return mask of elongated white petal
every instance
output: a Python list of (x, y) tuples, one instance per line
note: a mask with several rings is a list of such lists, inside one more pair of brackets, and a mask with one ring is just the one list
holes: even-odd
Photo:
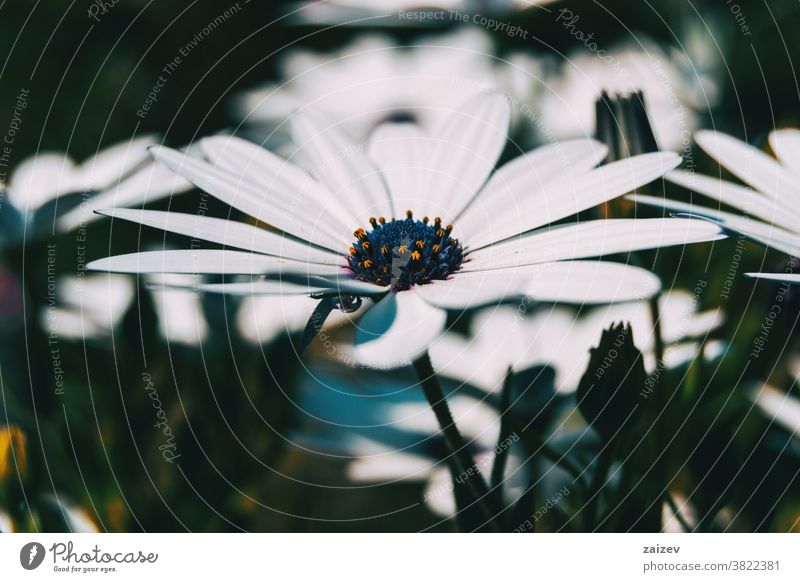
[(449, 211), (445, 220), (451, 221), (458, 215), (483, 185), (494, 168), (506, 143), (510, 114), (508, 102), (502, 95), (495, 93), (486, 93), (470, 99), (451, 115), (435, 137), (431, 154), (431, 163), (435, 173), (426, 188), (428, 196), (434, 197), (437, 203)]
[(464, 237), (476, 232), (497, 213), (510, 205), (517, 205), (525, 198), (536, 192), (552, 181), (560, 179), (568, 173), (573, 177), (587, 172), (599, 164), (607, 155), (608, 147), (592, 139), (577, 139), (545, 145), (520, 156), (505, 164), (494, 173), (484, 188), (457, 220), (457, 227)]
[(426, 186), (431, 180), (432, 172), (431, 159), (432, 139), (421, 132), (418, 126), (408, 123), (385, 123), (378, 127), (370, 137), (369, 154), (378, 166), (389, 188), (394, 215), (398, 216), (410, 208), (419, 218), (426, 216), (432, 217), (444, 214), (443, 210), (426, 190)]
[(527, 292), (532, 299), (548, 302), (562, 302), (580, 304), (611, 303), (637, 300), (652, 297), (660, 291), (661, 283), (657, 276), (644, 269), (623, 264), (600, 261), (572, 261), (566, 262), (547, 263), (535, 266)]
[(727, 229), (731, 230), (767, 246), (774, 248), (791, 255), (796, 255), (800, 249), (800, 235), (785, 230), (779, 227), (766, 224), (750, 218), (687, 203), (647, 196), (636, 195), (629, 198), (636, 202), (666, 209), (708, 218), (717, 222)]
[(497, 303), (503, 300), (523, 297), (531, 278), (528, 272), (521, 270), (507, 270), (505, 271), (462, 273), (457, 273), (448, 280), (432, 282), (418, 287), (417, 292), (420, 297), (434, 306), (446, 309), (467, 309)]
[(308, 199), (309, 203), (325, 209), (341, 224), (352, 230), (359, 226), (355, 216), (349, 212), (334, 198), (332, 193), (314, 179), (304, 170), (260, 146), (234, 136), (212, 136), (201, 141), (201, 147), (210, 160), (216, 165), (253, 184), (288, 200), (302, 196)]
[(784, 282), (791, 284), (800, 284), (800, 274), (780, 273), (746, 273), (746, 277), (761, 279)]
[(225, 294), (239, 296), (261, 295), (266, 296), (296, 296), (309, 295), (326, 291), (325, 287), (313, 287), (276, 280), (268, 280), (258, 279), (252, 281), (228, 283), (203, 284), (196, 281), (180, 284), (171, 284), (165, 286), (177, 288), (192, 289), (201, 292)]
[(693, 191), (699, 193), (761, 219), (769, 223), (777, 224), (791, 230), (798, 230), (800, 223), (800, 207), (796, 208), (790, 205), (780, 203), (776, 200), (754, 192), (747, 188), (708, 176), (700, 175), (684, 171), (675, 171), (667, 173), (666, 179)]
[(722, 133), (704, 130), (695, 133), (695, 141), (710, 155), (732, 173), (764, 194), (788, 204), (797, 204), (800, 200), (800, 177), (784, 170), (776, 160), (760, 150), (742, 141)]
[(464, 264), (463, 271), (467, 272), (527, 265), (560, 260), (586, 258), (674, 245), (696, 243), (724, 238), (719, 226), (702, 220), (665, 218), (667, 219), (636, 219), (596, 220), (534, 232), (524, 236), (470, 253), (468, 262)]
[(149, 251), (109, 257), (91, 262), (86, 267), (92, 270), (128, 273), (162, 273), (207, 274), (285, 275), (310, 276), (335, 276), (343, 271), (341, 267), (307, 263), (237, 251), (194, 249), (192, 250), (175, 250)]
[(417, 288), (410, 290), (391, 293), (368, 311), (359, 323), (352, 355), (359, 364), (379, 368), (392, 368), (406, 366), (428, 349), (444, 330), (446, 314), (423, 301), (417, 295)]
[(680, 157), (673, 153), (650, 153), (614, 162), (581, 175), (549, 183), (543, 188), (521, 199), (518, 204), (511, 204), (503, 209), (475, 235), (464, 241), (469, 248), (477, 249), (567, 217), (632, 191), (654, 180), (680, 164)]
[(361, 224), (365, 224), (370, 216), (391, 216), (392, 212), (388, 191), (379, 171), (367, 156), (362, 145), (355, 143), (342, 133), (340, 129), (320, 116), (304, 109), (293, 117), (291, 128), (295, 143), (301, 154), (306, 155), (313, 166), (312, 174), (332, 192), (334, 196), (349, 208), (351, 212)]
[(796, 129), (783, 129), (772, 132), (769, 138), (770, 144), (775, 153), (786, 169), (792, 172), (796, 175), (800, 175), (800, 130)]
[(68, 231), (97, 219), (96, 211), (104, 208), (142, 206), (172, 195), (185, 192), (193, 188), (193, 184), (161, 164), (152, 162), (111, 188), (100, 192), (84, 201), (80, 206), (66, 213), (58, 219), (58, 228), (62, 231)]
[(100, 213), (111, 217), (129, 221), (202, 240), (277, 257), (314, 263), (346, 266), (346, 260), (341, 256), (329, 251), (320, 250), (282, 235), (247, 224), (234, 221), (197, 215), (171, 212), (125, 209), (100, 210)]
[(198, 187), (231, 206), (265, 223), (299, 238), (330, 249), (340, 249), (349, 240), (348, 233), (340, 226), (331, 223), (329, 214), (324, 209), (309, 203), (304, 199), (284, 199), (279, 196), (270, 196), (268, 192), (262, 190), (213, 165), (168, 148), (158, 147), (150, 150), (155, 159), (192, 182)]

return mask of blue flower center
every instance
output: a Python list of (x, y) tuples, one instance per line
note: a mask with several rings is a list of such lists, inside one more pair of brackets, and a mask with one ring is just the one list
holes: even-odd
[(384, 218), (370, 218), (371, 231), (360, 228), (354, 232), (356, 240), (350, 248), (348, 262), (357, 279), (405, 291), (413, 285), (425, 284), (433, 280), (443, 280), (460, 268), (463, 258), (463, 250), (458, 240), (451, 237), (452, 225), (443, 226), (440, 218), (436, 217), (431, 224), (427, 216), (418, 221), (413, 218), (412, 211), (407, 211), (405, 219), (388, 221)]

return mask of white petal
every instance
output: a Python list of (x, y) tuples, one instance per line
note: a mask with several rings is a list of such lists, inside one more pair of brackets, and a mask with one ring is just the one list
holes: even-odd
[(496, 93), (486, 93), (470, 99), (452, 114), (441, 130), (436, 134), (431, 153), (431, 167), (436, 171), (426, 189), (426, 195), (431, 197), (443, 208), (449, 211), (447, 221), (452, 221), (480, 189), (494, 168), (506, 143), (510, 114), (509, 105), (505, 97)]
[(360, 226), (355, 217), (336, 201), (331, 193), (302, 169), (258, 145), (233, 136), (214, 136), (201, 140), (201, 146), (208, 157), (214, 164), (244, 180), (287, 199), (301, 195), (307, 198), (311, 203), (327, 210), (343, 225), (352, 230)]
[(365, 482), (378, 483), (386, 483), (400, 481), (418, 481), (426, 479), (434, 467), (434, 462), (425, 457), (401, 451), (392, 451), (359, 458), (348, 464), (347, 469), (348, 478), (357, 483)]
[(744, 142), (730, 136), (717, 132), (704, 130), (695, 133), (695, 141), (710, 155), (732, 173), (761, 192), (785, 203), (797, 204), (800, 200), (800, 177), (784, 170), (776, 160), (760, 150)]
[(314, 168), (312, 174), (332, 192), (336, 199), (340, 200), (363, 225), (370, 216), (392, 216), (392, 210), (388, 191), (379, 171), (366, 155), (362, 144), (356, 144), (342, 133), (340, 129), (316, 114), (304, 110), (293, 116), (291, 128), (295, 143), (301, 154), (306, 155)]
[(800, 222), (800, 208), (781, 203), (774, 199), (755, 193), (748, 188), (727, 182), (716, 178), (683, 171), (674, 171), (665, 175), (666, 179), (693, 191), (707, 196), (722, 203), (733, 207), (770, 223), (777, 224), (791, 230), (797, 229)]
[(752, 278), (777, 281), (793, 284), (800, 284), (800, 274), (780, 273), (746, 273), (745, 275)]
[(392, 200), (393, 216), (397, 216), (410, 209), (420, 218), (427, 215), (431, 218), (444, 214), (443, 208), (439, 207), (426, 190), (426, 185), (430, 182), (432, 174), (431, 157), (432, 139), (421, 132), (418, 126), (408, 123), (386, 123), (381, 125), (373, 132), (369, 142), (369, 155), (375, 161), (388, 185)]
[(772, 132), (769, 137), (770, 145), (785, 168), (792, 172), (796, 175), (800, 175), (800, 130), (796, 129), (784, 129)]
[(387, 293), (389, 288), (357, 280), (345, 274), (337, 277), (300, 275), (289, 273), (283, 273), (284, 280), (259, 280), (247, 282), (192, 285), (194, 289), (205, 292), (238, 295), (316, 295), (324, 296), (347, 295), (353, 295), (365, 297), (377, 297)]
[(328, 251), (320, 250), (282, 235), (247, 224), (229, 220), (198, 215), (171, 212), (125, 209), (100, 210), (103, 215), (133, 222), (201, 240), (282, 258), (324, 264), (346, 266), (346, 260), (341, 256)]
[(732, 230), (760, 243), (779, 250), (791, 255), (796, 255), (800, 247), (800, 234), (789, 232), (779, 227), (766, 224), (750, 218), (691, 204), (656, 197), (635, 195), (630, 197), (634, 202), (709, 218), (717, 222), (727, 229)]
[(326, 291), (325, 287), (310, 287), (306, 285), (300, 285), (284, 281), (266, 280), (253, 280), (255, 281), (229, 283), (199, 284), (196, 281), (182, 287), (195, 289), (202, 292), (226, 294), (236, 296), (308, 296)]
[(523, 296), (531, 278), (529, 272), (521, 270), (504, 270), (488, 272), (457, 273), (447, 280), (433, 282), (418, 286), (416, 290), (420, 297), (432, 305), (445, 309), (464, 309), (493, 304), (506, 299), (518, 298)]
[(573, 261), (567, 262), (546, 263), (531, 268), (531, 282), (527, 290), (529, 296), (536, 300), (550, 302), (563, 302), (580, 304), (611, 303), (637, 300), (652, 297), (660, 291), (661, 283), (657, 276), (644, 269), (623, 264), (600, 261)]
[(505, 164), (494, 173), (480, 193), (457, 220), (457, 225), (462, 238), (476, 232), (498, 212), (509, 205), (515, 205), (549, 183), (566, 175), (576, 176), (589, 171), (602, 161), (607, 155), (608, 147), (592, 139), (578, 139), (545, 145), (520, 156)]
[(548, 184), (543, 188), (521, 199), (518, 204), (510, 204), (500, 211), (479, 233), (464, 242), (471, 248), (476, 249), (567, 217), (632, 191), (654, 180), (680, 164), (680, 157), (673, 153), (650, 153), (614, 162), (575, 177), (571, 176)]
[(150, 251), (110, 257), (93, 261), (86, 266), (91, 270), (127, 273), (172, 273), (195, 274), (236, 274), (286, 276), (290, 275), (303, 276), (335, 276), (343, 272), (342, 267), (314, 264), (237, 251), (196, 249), (190, 250), (174, 250)]
[(368, 311), (359, 323), (352, 355), (359, 364), (381, 369), (406, 366), (427, 350), (431, 344), (444, 330), (446, 315), (443, 311), (433, 308), (418, 297), (416, 287), (410, 290), (391, 293)]
[(341, 225), (337, 226), (325, 209), (310, 203), (304, 199), (287, 199), (277, 195), (272, 195), (226, 171), (177, 151), (162, 147), (150, 149), (155, 159), (189, 180), (198, 187), (233, 207), (265, 223), (299, 238), (330, 249), (338, 249), (349, 239), (348, 234)]
[(559, 260), (595, 257), (646, 249), (708, 241), (724, 238), (718, 225), (700, 220), (667, 218), (663, 219), (634, 219), (596, 220), (536, 232), (470, 253), (463, 268), (464, 272), (520, 266)]

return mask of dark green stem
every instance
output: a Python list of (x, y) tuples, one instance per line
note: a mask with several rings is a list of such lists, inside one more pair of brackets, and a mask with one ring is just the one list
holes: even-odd
[(459, 472), (453, 478), (458, 482), (462, 482), (466, 484), (473, 498), (473, 504), (480, 508), (486, 520), (486, 524), (491, 526), (495, 517), (498, 513), (492, 507), (490, 492), (483, 477), (469, 452), (468, 446), (456, 425), (437, 377), (433, 369), (428, 353), (426, 352), (412, 363), (418, 376), (424, 394), (437, 419), (438, 423), (447, 443), (453, 454), (451, 467)]

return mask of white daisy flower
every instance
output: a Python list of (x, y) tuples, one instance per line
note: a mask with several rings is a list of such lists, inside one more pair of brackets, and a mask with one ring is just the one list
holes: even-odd
[[(406, 25), (416, 26), (420, 25), (441, 24), (442, 20), (434, 21), (430, 15), (432, 11), (458, 11), (468, 16), (477, 11), (482, 15), (504, 15), (535, 6), (549, 4), (556, 0), (383, 0), (379, 2), (372, 0), (317, 0), (300, 3), (293, 15), (297, 21), (306, 23), (360, 26), (391, 25), (399, 26)], [(446, 12), (442, 18), (449, 17)], [(418, 10), (422, 15), (415, 15)]]
[[(589, 363), (591, 348), (597, 345), (603, 330), (618, 322), (630, 322), (635, 346), (643, 353), (645, 368), (651, 373), (656, 367), (655, 343), (651, 313), (647, 303), (635, 302), (595, 308), (580, 316), (570, 309), (558, 307), (539, 311), (529, 316), (523, 315), (517, 308), (506, 306), (482, 310), (472, 319), (468, 337), (451, 332), (445, 334), (430, 347), (430, 354), (434, 368), (440, 375), (468, 383), (488, 392), (500, 391), (508, 370), (521, 371), (537, 366), (549, 366), (555, 370), (556, 389), (564, 394), (574, 392)], [(722, 313), (717, 309), (696, 313), (696, 299), (687, 292), (674, 291), (658, 298), (662, 338), (665, 344), (665, 366), (669, 369), (677, 367), (695, 357), (699, 349), (699, 343), (723, 323)], [(706, 346), (706, 358), (719, 355), (722, 345), (712, 340)]]
[(152, 274), (147, 277), (148, 284), (153, 287), (151, 294), (158, 322), (159, 332), (162, 338), (169, 344), (175, 343), (190, 346), (200, 346), (208, 336), (208, 324), (202, 307), (200, 295), (192, 288), (197, 284), (197, 277), (189, 275), (171, 274)]
[(43, 329), (65, 339), (75, 340), (104, 338), (110, 336), (115, 326), (119, 323), (132, 302), (134, 294), (134, 285), (129, 277), (110, 274), (86, 274), (79, 276), (62, 276), (56, 282), (54, 297), (56, 303), (42, 307), (40, 313), (40, 322)]
[(269, 122), (276, 125), (282, 123), (298, 109), (311, 108), (333, 119), (343, 121), (351, 135), (359, 140), (366, 139), (377, 126), (388, 120), (404, 120), (413, 122), (432, 132), (466, 101), (489, 88), (496, 87), (505, 69), (492, 55), (492, 45), (486, 33), (478, 29), (462, 29), (454, 33), (419, 39), (410, 45), (400, 47), (390, 38), (376, 34), (363, 36), (336, 52), (316, 52), (305, 48), (289, 51), (280, 65), (280, 78), (287, 81), (245, 92), (238, 100), (239, 113), (249, 122)]
[(311, 174), (255, 145), (235, 138), (215, 137), (201, 141), (210, 163), (164, 147), (151, 148), (154, 157), (210, 194), (282, 233), (228, 220), (167, 212), (115, 209), (104, 214), (241, 250), (166, 250), (111, 257), (90, 263), (89, 268), (114, 272), (249, 275), (258, 278), (247, 282), (200, 286), (200, 290), (269, 295), (311, 295), (348, 310), (367, 298), (375, 303), (360, 320), (353, 355), (363, 364), (386, 367), (406, 365), (424, 352), (445, 326), (445, 309), (461, 310), (525, 295), (535, 300), (598, 303), (632, 300), (656, 294), (661, 282), (648, 271), (622, 264), (582, 259), (648, 248), (721, 238), (718, 226), (704, 221), (677, 219), (589, 221), (555, 228), (546, 226), (647, 184), (678, 164), (681, 158), (671, 153), (646, 154), (594, 168), (606, 154), (605, 148), (591, 139), (552, 144), (523, 155), (492, 173), (505, 143), (510, 108), (498, 94), (483, 94), (468, 102), (433, 137), (412, 124), (384, 124), (376, 130), (365, 149), (353, 144), (337, 127), (306, 111), (293, 117), (294, 140), (313, 168)]
[[(673, 171), (666, 174), (668, 180), (713, 200), (720, 204), (734, 208), (744, 214), (738, 214), (710, 207), (647, 196), (631, 196), (632, 200), (682, 213), (686, 213), (709, 218), (725, 228), (755, 241), (796, 257), (800, 251), (800, 154), (800, 131), (795, 129), (773, 131), (768, 138), (777, 159), (754, 147), (731, 136), (716, 132), (703, 130), (695, 134), (695, 142), (720, 164), (747, 185), (744, 186), (714, 177), (687, 171)], [(795, 283), (800, 283), (800, 274), (787, 273), (747, 273), (752, 277)]]
[(0, 215), (3, 224), (2, 235), (3, 244), (17, 244), (36, 235), (38, 230), (45, 228), (52, 231), (52, 213), (44, 218), (45, 224), (38, 224), (37, 218), (39, 211), (64, 196), (81, 193), (86, 195), (75, 201), (64, 200), (59, 204), (73, 207), (59, 216), (55, 225), (58, 232), (69, 231), (94, 218), (93, 211), (110, 205), (127, 206), (144, 203), (192, 188), (191, 184), (152, 161), (146, 149), (159, 142), (152, 136), (144, 136), (113, 145), (79, 164), (62, 153), (42, 152), (21, 162), (11, 175), (7, 184), (0, 184)]
[(582, 47), (570, 54), (554, 77), (546, 83), (548, 88), (539, 95), (541, 102), (539, 110), (547, 133), (559, 140), (595, 134), (595, 102), (604, 91), (610, 94), (627, 94), (642, 90), (647, 111), (658, 145), (667, 149), (678, 150), (699, 125), (699, 115), (717, 101), (717, 90), (708, 77), (699, 77), (696, 70), (690, 67), (680, 68), (677, 60), (650, 40), (633, 46), (626, 46), (593, 52)]

